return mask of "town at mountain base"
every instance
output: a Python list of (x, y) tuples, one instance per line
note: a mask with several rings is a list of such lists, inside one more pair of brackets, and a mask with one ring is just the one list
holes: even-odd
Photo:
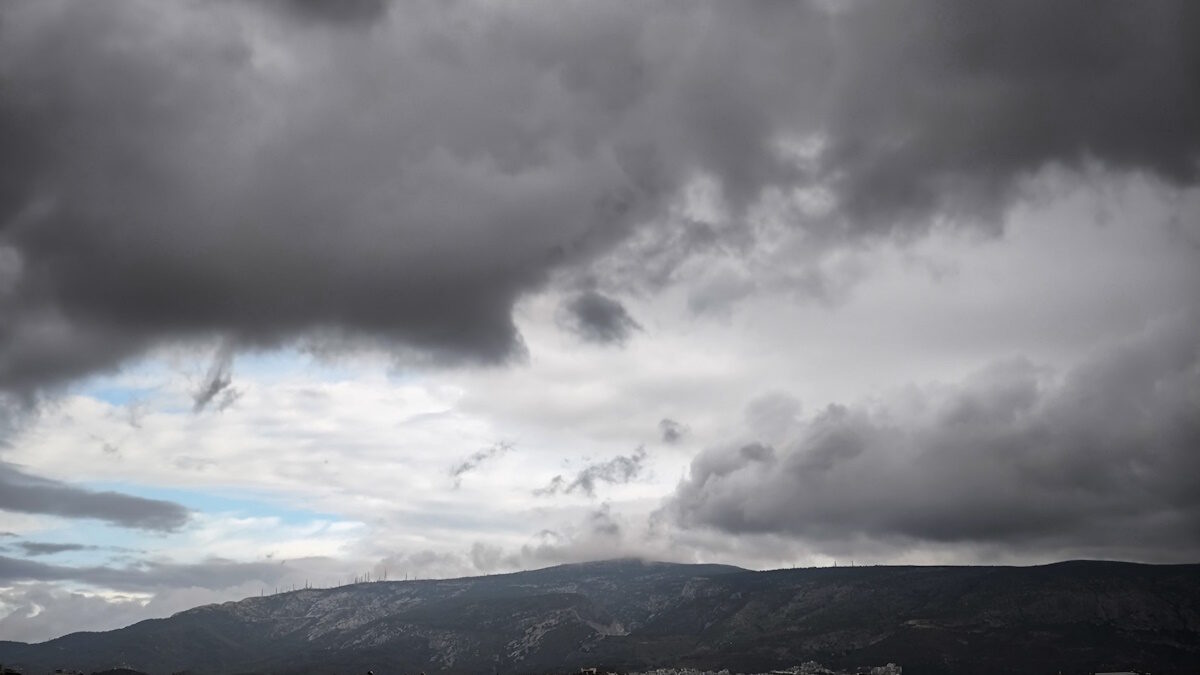
[(1078, 561), (1031, 567), (928, 567), (888, 566), (791, 569), (757, 572), (722, 565), (690, 565), (620, 560), (559, 566), (521, 573), (446, 580), (386, 581), (290, 592), (201, 607), (109, 632), (73, 634), (38, 644), (0, 642), (0, 663), (36, 675), (58, 669), (91, 672), (119, 666), (157, 675), (189, 671), (199, 674), (266, 673), (569, 673), (592, 667), (602, 672), (661, 672), (668, 668), (755, 674), (818, 667), (837, 673), (901, 663), (905, 673), (1088, 673), (1108, 671), (1193, 672), (1200, 659), (1200, 566)]
[[(810, 661), (795, 667), (763, 673), (741, 674), (745, 675), (902, 675), (903, 670), (901, 666), (890, 663), (884, 666), (855, 668), (851, 671), (833, 670), (826, 668), (819, 663)], [(659, 668), (651, 671), (627, 673), (630, 675), (733, 675), (727, 668), (717, 671), (702, 671), (693, 669)], [(126, 668), (117, 668), (93, 673), (90, 675), (150, 675)], [(592, 667), (583, 669), (569, 675), (620, 675), (620, 674)], [(0, 666), (0, 675), (24, 675), (21, 671)], [(53, 675), (84, 675), (82, 672), (56, 669)], [(368, 671), (367, 675), (374, 675), (374, 671)]]

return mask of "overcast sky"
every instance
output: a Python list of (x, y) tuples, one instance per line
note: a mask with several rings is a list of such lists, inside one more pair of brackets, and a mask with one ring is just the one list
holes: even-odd
[(1040, 563), (1080, 557), (1196, 563), (1200, 550), (1200, 3), (1184, 0), (702, 2), (281, 0), (44, 0), (0, 3), (0, 639), (38, 641), (307, 583), (482, 574), (627, 555), (755, 567), (887, 563)]

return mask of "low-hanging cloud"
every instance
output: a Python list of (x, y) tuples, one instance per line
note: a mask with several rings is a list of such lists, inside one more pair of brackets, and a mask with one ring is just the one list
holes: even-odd
[[(474, 572), (490, 573), (499, 570), (526, 569), (620, 557), (643, 557), (646, 551), (638, 547), (641, 542), (631, 542), (621, 516), (615, 513), (607, 502), (583, 513), (579, 520), (561, 529), (543, 529), (518, 548), (512, 550), (475, 541), (467, 555)], [(654, 551), (661, 558), (663, 551)]]
[(1193, 478), (1200, 473), (1200, 405), (1200, 353), (1196, 341), (1200, 320), (1194, 316), (1160, 325), (1145, 335), (1095, 357), (1058, 379), (1022, 359), (998, 363), (960, 384), (917, 393), (915, 389), (886, 405), (828, 407), (816, 414), (782, 451), (756, 442), (711, 448), (698, 456), (661, 513), (683, 528), (709, 528), (732, 534), (771, 534), (795, 538), (819, 549), (857, 540), (881, 542), (901, 547), (945, 544), (998, 545), (1043, 552), (1051, 557), (1074, 554), (1166, 560), (1192, 559), (1200, 550), (1200, 497)]
[(69, 518), (84, 518), (101, 520), (117, 526), (159, 531), (176, 531), (188, 522), (191, 514), (186, 508), (174, 502), (144, 498), (110, 491), (99, 492), (73, 486), (69, 484), (28, 474), (5, 462), (0, 462), (0, 510), (51, 515)]
[[(1030, 175), (1050, 166), (1140, 171), (1177, 185), (1195, 184), (1200, 143), (1200, 53), (1195, 49), (1199, 10), (1194, 2), (1010, 2), (786, 3), (424, 3), (396, 13), (383, 0), (172, 3), (131, 0), (90, 4), (48, 0), (4, 5), (0, 14), (0, 268), (0, 389), (27, 391), (117, 365), (161, 342), (223, 336), (239, 348), (310, 338), (351, 345), (358, 339), (443, 360), (497, 362), (524, 354), (512, 312), (517, 299), (561, 277), (588, 277), (596, 260), (628, 241), (632, 257), (663, 248), (686, 253), (668, 215), (697, 175), (712, 181), (733, 222), (719, 233), (702, 222), (684, 229), (704, 240), (754, 241), (753, 229), (740, 216), (764, 194), (801, 188), (825, 192), (829, 216), (791, 218), (789, 227), (810, 233), (809, 248), (891, 233), (920, 234), (934, 221), (994, 223)], [(607, 312), (588, 334), (619, 342), (630, 328), (626, 314)]]

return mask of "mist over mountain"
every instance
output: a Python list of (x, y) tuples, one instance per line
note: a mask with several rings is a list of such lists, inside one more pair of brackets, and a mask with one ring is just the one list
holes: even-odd
[(28, 674), (56, 668), (91, 671), (120, 666), (151, 673), (343, 672), (512, 673), (568, 672), (589, 665), (621, 670), (669, 666), (685, 666), (755, 673), (815, 659), (837, 668), (896, 661), (909, 673), (1077, 673), (1134, 668), (1158, 673), (1189, 672), (1200, 660), (1200, 565), (1148, 565), (1080, 560), (1036, 567), (965, 566), (961, 567), (882, 566), (813, 568), (753, 572), (730, 566), (653, 563), (627, 559), (561, 566), (520, 573), (457, 579), (360, 583), (329, 589), (306, 589), (205, 606), (109, 632), (72, 634), (38, 644), (0, 642), (0, 663), (22, 667)]

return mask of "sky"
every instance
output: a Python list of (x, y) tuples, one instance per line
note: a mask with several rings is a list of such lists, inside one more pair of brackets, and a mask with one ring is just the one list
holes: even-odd
[(623, 556), (768, 568), (846, 564), (1037, 564), (1082, 557), (1163, 563), (1200, 561), (1200, 5), (1189, 0), (686, 2), (363, 0), (42, 0), (0, 5), (0, 639), (40, 641), (77, 630), (106, 630), (204, 604), (310, 585), (487, 574)]

